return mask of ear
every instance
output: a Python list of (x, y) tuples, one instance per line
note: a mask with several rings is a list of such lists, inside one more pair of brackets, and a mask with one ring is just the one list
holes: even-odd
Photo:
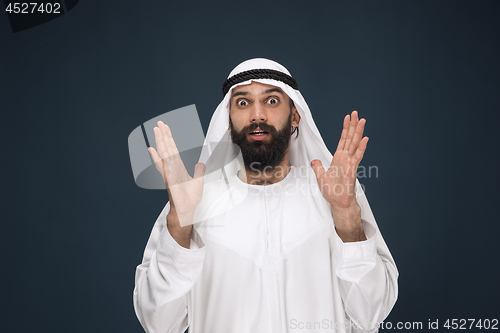
[(299, 124), (301, 118), (295, 106), (293, 106), (292, 109), (292, 126), (297, 127)]

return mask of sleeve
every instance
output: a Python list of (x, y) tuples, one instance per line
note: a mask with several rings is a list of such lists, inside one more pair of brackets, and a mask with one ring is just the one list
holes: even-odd
[(361, 218), (367, 241), (353, 242), (344, 243), (335, 232), (334, 246), (337, 257), (336, 269), (335, 273), (340, 280), (341, 295), (347, 315), (353, 323), (353, 332), (369, 332), (376, 331), (378, 324), (386, 318), (392, 309), (397, 299), (398, 293), (397, 279), (399, 274), (394, 261), (384, 241), (378, 228), (365, 195), (357, 180), (356, 197), (357, 201), (361, 208)]
[(170, 209), (170, 205), (168, 202), (156, 221), (146, 246), (142, 263), (136, 268), (135, 285), (133, 296), (134, 306), (136, 314), (145, 331), (149, 333), (183, 333), (188, 326), (187, 306), (188, 302), (188, 294), (196, 281), (202, 269), (205, 253), (205, 245), (201, 237), (193, 226), (192, 235), (189, 249), (180, 246), (170, 235), (166, 226), (166, 217)]

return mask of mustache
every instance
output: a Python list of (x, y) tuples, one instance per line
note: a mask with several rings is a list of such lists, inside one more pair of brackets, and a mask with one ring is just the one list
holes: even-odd
[(263, 131), (274, 133), (278, 131), (276, 129), (275, 127), (264, 122), (259, 122), (261, 123), (253, 123), (245, 127), (241, 130), (241, 133), (249, 133), (254, 131), (258, 128), (259, 128)]

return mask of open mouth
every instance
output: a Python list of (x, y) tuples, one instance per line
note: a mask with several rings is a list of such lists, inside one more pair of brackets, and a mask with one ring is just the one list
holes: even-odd
[(248, 134), (253, 135), (263, 135), (269, 133), (266, 131), (258, 130), (256, 131), (251, 132)]
[(259, 128), (258, 128), (251, 132), (249, 132), (249, 136), (252, 140), (257, 141), (262, 141), (266, 139), (269, 135), (269, 133), (268, 131), (264, 131)]

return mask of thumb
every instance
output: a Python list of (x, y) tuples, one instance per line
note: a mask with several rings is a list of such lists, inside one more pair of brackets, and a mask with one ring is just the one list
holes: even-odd
[(322, 165), (322, 163), (320, 160), (316, 159), (311, 162), (311, 166), (317, 178), (319, 178), (325, 171), (325, 170)]
[(194, 174), (194, 178), (203, 177), (206, 170), (206, 167), (204, 163), (197, 163), (195, 166)]

